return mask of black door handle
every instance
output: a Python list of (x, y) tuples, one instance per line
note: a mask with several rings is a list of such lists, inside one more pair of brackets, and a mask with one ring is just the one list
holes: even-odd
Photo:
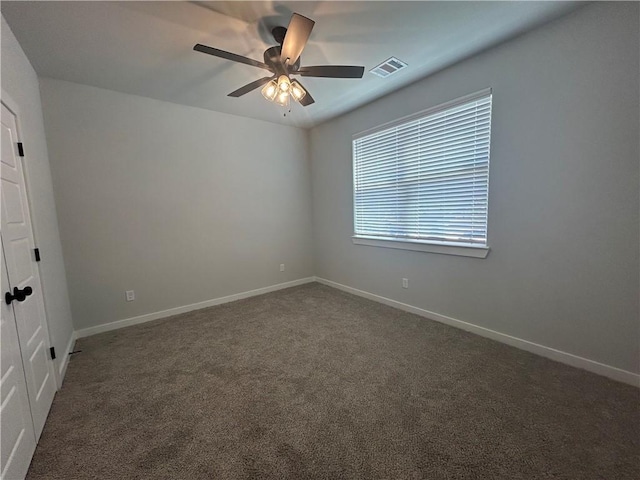
[(26, 298), (26, 297), (30, 296), (33, 292), (32, 288), (30, 286), (26, 286), (25, 288), (21, 290), (14, 286), (13, 293), (6, 291), (5, 297), (5, 301), (7, 304), (11, 304), (13, 300), (18, 300), (16, 301), (23, 302)]

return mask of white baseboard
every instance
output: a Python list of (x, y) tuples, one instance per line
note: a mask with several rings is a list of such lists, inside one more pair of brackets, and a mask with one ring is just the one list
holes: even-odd
[(635, 386), (640, 388), (640, 375), (635, 373), (604, 364), (568, 353), (482, 327), (416, 307), (384, 297), (334, 282), (317, 276), (315, 280), (319, 283), (381, 303), (402, 310), (482, 336), (568, 365), (582, 369), (622, 382)]
[(61, 388), (66, 372), (69, 363), (70, 357), (69, 353), (73, 350), (75, 344), (76, 338), (76, 332), (74, 331), (71, 335), (65, 350), (61, 353), (63, 356), (60, 361), (58, 367), (58, 376), (59, 382), (58, 389)]
[(196, 303), (133, 317), (103, 324), (78, 330), (75, 332), (77, 338), (81, 338), (134, 325), (188, 312), (195, 310), (213, 306), (238, 300), (264, 294), (275, 291), (304, 284), (314, 282), (316, 277), (305, 278), (269, 286), (253, 290)]

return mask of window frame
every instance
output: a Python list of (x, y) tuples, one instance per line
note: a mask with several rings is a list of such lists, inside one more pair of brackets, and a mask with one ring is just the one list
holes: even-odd
[[(493, 96), (492, 88), (487, 88), (400, 118), (377, 126), (352, 135), (352, 201), (353, 227), (352, 242), (357, 245), (389, 248), (479, 258), (486, 258), (490, 250), (489, 243), (489, 177), (487, 181), (487, 202), (486, 243), (482, 245), (476, 245), (453, 242), (386, 237), (361, 234), (356, 233), (356, 166), (355, 141), (360, 138), (417, 120), (486, 96)], [(492, 131), (489, 135), (489, 153), (491, 150)], [(493, 117), (493, 107), (491, 117)]]

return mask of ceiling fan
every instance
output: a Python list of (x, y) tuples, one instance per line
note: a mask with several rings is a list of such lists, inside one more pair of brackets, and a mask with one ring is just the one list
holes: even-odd
[(272, 29), (272, 34), (279, 45), (268, 48), (264, 53), (264, 62), (259, 61), (204, 45), (196, 43), (194, 50), (218, 57), (268, 70), (272, 75), (261, 78), (227, 94), (231, 97), (240, 97), (262, 86), (262, 94), (267, 99), (283, 106), (288, 106), (291, 97), (305, 107), (315, 102), (307, 90), (296, 80), (291, 80), (291, 76), (296, 75), (311, 77), (346, 78), (362, 78), (364, 71), (364, 66), (327, 65), (317, 66), (301, 66), (300, 56), (307, 42), (315, 23), (315, 21), (293, 12), (288, 28), (276, 27)]

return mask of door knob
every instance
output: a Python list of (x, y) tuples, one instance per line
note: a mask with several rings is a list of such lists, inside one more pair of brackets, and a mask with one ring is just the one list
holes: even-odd
[(32, 288), (30, 286), (26, 286), (25, 288), (21, 290), (15, 286), (12, 293), (6, 291), (5, 297), (5, 301), (7, 304), (11, 304), (13, 300), (18, 300), (16, 301), (23, 302), (26, 298), (26, 297), (30, 296), (33, 292)]

